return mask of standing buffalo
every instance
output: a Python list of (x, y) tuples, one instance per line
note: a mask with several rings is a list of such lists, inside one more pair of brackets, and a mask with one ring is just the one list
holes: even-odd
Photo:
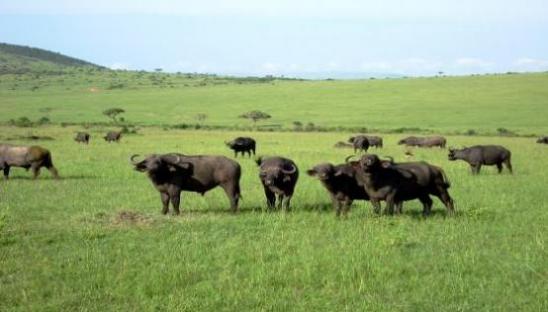
[(89, 144), (90, 136), (90, 134), (85, 132), (77, 132), (76, 136), (74, 139), (76, 142), (81, 143)]
[(330, 194), (336, 214), (338, 217), (341, 213), (346, 214), (349, 210), (353, 200), (369, 200), (369, 198), (363, 187), (359, 185), (356, 179), (356, 170), (350, 164), (345, 164), (333, 165), (329, 163), (323, 163), (318, 165), (307, 171), (308, 175), (318, 178)]
[(368, 149), (370, 145), (369, 141), (367, 137), (363, 135), (356, 135), (358, 136), (349, 137), (348, 142), (353, 144), (354, 152), (361, 151), (367, 152)]
[(446, 146), (446, 140), (445, 138), (441, 136), (421, 137), (410, 136), (399, 141), (398, 144), (399, 145), (405, 144), (406, 146), (429, 147), (439, 146), (441, 148), (445, 148)]
[(366, 136), (367, 139), (369, 143), (370, 147), (382, 148), (383, 146), (383, 141), (382, 137), (376, 136)]
[(155, 187), (160, 193), (163, 206), (162, 213), (167, 215), (169, 208), (169, 201), (172, 204), (175, 214), (179, 214), (180, 195), (182, 191), (189, 191), (203, 194), (217, 186), (222, 187), (229, 198), (232, 211), (237, 213), (238, 207), (238, 202), (241, 196), (239, 182), (241, 174), (241, 169), (238, 163), (230, 159), (223, 156), (190, 156), (173, 153), (160, 155), (153, 154), (138, 162), (134, 159), (139, 155), (133, 155), (130, 159), (136, 170), (142, 172), (146, 172)]
[(542, 136), (544, 137), (540, 137), (536, 142), (537, 143), (544, 144), (548, 144), (548, 136)]
[(449, 149), (448, 160), (453, 161), (459, 159), (463, 160), (470, 164), (471, 168), (473, 174), (479, 174), (482, 165), (496, 165), (499, 173), (501, 173), (503, 167), (502, 164), (504, 163), (508, 170), (512, 173), (511, 156), (511, 152), (507, 149), (498, 145), (479, 145), (461, 149), (460, 150), (454, 149)]
[(256, 146), (256, 142), (253, 138), (247, 137), (237, 137), (237, 138), (229, 142), (225, 142), (225, 143), (228, 147), (234, 151), (234, 154), (236, 158), (238, 154), (239, 151), (241, 154), (243, 158), (245, 152), (246, 153), (251, 157), (251, 151), (255, 156)]
[(39, 146), (16, 146), (5, 144), (0, 144), (0, 169), (3, 169), (4, 178), (8, 180), (11, 167), (21, 167), (27, 169), (32, 169), (33, 175), (33, 179), (37, 178), (40, 172), (41, 167), (46, 167), (55, 179), (59, 178), (58, 173), (52, 162), (52, 159), (50, 151)]
[(115, 132), (117, 131), (109, 131), (106, 135), (105, 137), (104, 135), (104, 140), (110, 143), (111, 142), (119, 142), (119, 141), (121, 137), (121, 131)]
[(450, 186), (450, 184), (441, 168), (429, 164), (425, 162), (418, 162), (396, 163), (392, 161), (381, 161), (377, 155), (371, 154), (362, 156), (361, 160), (351, 163), (357, 171), (357, 178), (359, 183), (363, 186), (371, 201), (374, 207), (375, 211), (380, 211), (380, 200), (386, 201), (386, 210), (391, 214), (395, 205), (397, 213), (401, 213), (401, 208), (403, 201), (419, 199), (423, 205), (423, 215), (429, 215), (432, 207), (432, 201), (429, 195), (433, 195), (439, 198), (445, 205), (449, 214), (454, 212), (453, 202), (447, 190)]
[(276, 201), (276, 195), (278, 195), (278, 208), (284, 206), (287, 211), (289, 209), (291, 197), (293, 196), (294, 191), (298, 178), (299, 174), (297, 166), (292, 160), (281, 157), (271, 157), (265, 159), (261, 157), (256, 160), (257, 165), (260, 167), (260, 172), (259, 177), (263, 185), (267, 201), (268, 208), (274, 208)]

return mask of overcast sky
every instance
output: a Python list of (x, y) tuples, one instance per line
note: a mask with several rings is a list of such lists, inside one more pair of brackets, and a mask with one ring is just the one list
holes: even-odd
[(44, 48), (113, 68), (146, 69), (162, 68), (167, 71), (198, 72), (247, 75), (282, 74), (292, 76), (319, 76), (345, 73), (421, 75), (432, 75), (439, 71), (449, 74), (460, 74), (515, 71), (548, 71), (548, 0), (499, 1), (489, 0), (466, 0), (454, 1), (436, 0), (394, 1), (337, 0), (263, 1), (244, 0), (228, 1), (213, 0), (187, 1), (97, 0), (93, 1), (43, 0), (0, 0), (0, 41)]

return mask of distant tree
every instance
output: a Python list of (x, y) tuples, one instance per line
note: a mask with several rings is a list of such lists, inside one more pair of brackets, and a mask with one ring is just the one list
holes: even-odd
[(438, 71), (438, 75), (441, 76), (445, 73), (442, 71)]
[(200, 113), (196, 114), (194, 118), (201, 124), (202, 123), (207, 119), (208, 115), (204, 113)]
[(117, 116), (120, 114), (125, 112), (126, 111), (120, 108), (111, 108), (104, 111), (103, 110), (103, 115), (104, 115), (112, 119), (114, 123), (118, 123)]
[(258, 120), (263, 120), (271, 118), (271, 115), (267, 114), (267, 113), (256, 110), (255, 110), (243, 114), (237, 117), (241, 118), (250, 119), (251, 119), (255, 125)]
[(161, 72), (164, 70), (161, 68), (155, 68), (154, 70), (157, 72)]

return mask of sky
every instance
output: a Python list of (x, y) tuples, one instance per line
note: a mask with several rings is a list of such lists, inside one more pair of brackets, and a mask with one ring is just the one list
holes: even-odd
[(171, 72), (194, 72), (239, 75), (280, 75), (310, 78), (353, 78), (398, 75), (417, 76), (434, 75), (441, 71), (450, 75), (515, 71), (548, 71), (548, 0), (462, 0), (458, 1), (432, 0), (397, 1), (341, 0), (279, 0), (275, 1), (227, 0), (176, 1), (110, 0), (80, 1), (58, 0), (0, 0), (0, 41), (48, 49), (115, 69), (150, 70), (158, 68)]

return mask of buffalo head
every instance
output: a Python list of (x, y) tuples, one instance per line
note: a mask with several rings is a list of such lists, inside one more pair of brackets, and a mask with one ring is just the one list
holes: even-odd
[(171, 172), (180, 171), (186, 171), (190, 170), (192, 166), (191, 163), (182, 161), (180, 156), (176, 155), (160, 155), (154, 154), (148, 156), (140, 161), (134, 160), (140, 155), (135, 155), (131, 156), (130, 161), (133, 166), (134, 164), (134, 169), (141, 172), (146, 172), (153, 173), (161, 171), (167, 170)]
[(307, 170), (307, 173), (309, 176), (316, 177), (320, 180), (327, 180), (335, 173), (335, 169), (333, 165), (328, 163), (323, 163), (318, 165), (317, 165), (311, 169)]

